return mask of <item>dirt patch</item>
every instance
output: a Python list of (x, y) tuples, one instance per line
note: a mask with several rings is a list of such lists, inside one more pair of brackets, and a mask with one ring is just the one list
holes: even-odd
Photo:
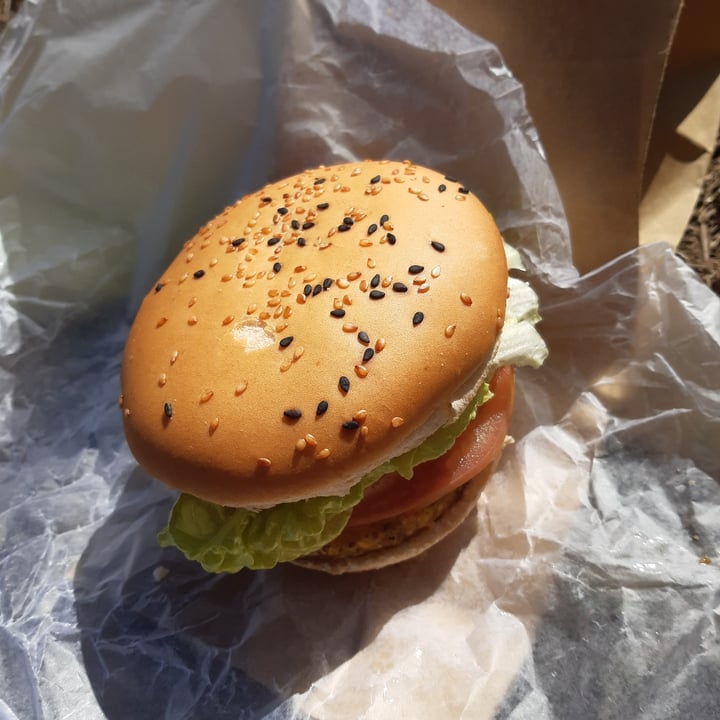
[(706, 284), (720, 295), (720, 131), (719, 133), (715, 151), (706, 175), (701, 192), (686, 230), (677, 248), (677, 254), (695, 270)]

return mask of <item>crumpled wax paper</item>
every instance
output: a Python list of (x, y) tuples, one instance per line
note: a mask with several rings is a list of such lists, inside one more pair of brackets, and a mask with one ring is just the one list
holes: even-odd
[[(646, 246), (581, 279), (572, 266), (561, 204), (517, 82), (495, 49), (422, 1), (265, 3), (27, 0), (0, 43), (0, 719), (13, 718), (318, 718), (719, 718), (720, 614), (720, 302), (663, 246)], [(540, 371), (520, 371), (511, 445), (473, 516), (450, 539), (413, 562), (365, 575), (330, 577), (293, 567), (212, 577), (154, 541), (174, 496), (135, 465), (124, 443), (116, 401), (122, 344), (140, 298), (184, 240), (207, 218), (235, 197), (275, 177), (313, 165), (365, 157), (412, 158), (462, 178), (491, 208), (506, 238), (521, 250), (540, 300), (551, 357)]]

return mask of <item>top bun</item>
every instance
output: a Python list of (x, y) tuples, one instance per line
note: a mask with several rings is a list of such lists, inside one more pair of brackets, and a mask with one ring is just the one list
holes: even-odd
[(366, 161), (313, 169), (269, 185), (229, 206), (190, 239), (143, 301), (129, 335), (123, 360), (121, 405), (128, 444), (141, 465), (170, 486), (222, 505), (258, 508), (320, 495), (339, 495), (382, 462), (413, 447), (456, 416), (460, 405), (479, 384), (503, 323), (507, 289), (507, 267), (500, 234), (483, 204), (456, 180), (410, 163)]

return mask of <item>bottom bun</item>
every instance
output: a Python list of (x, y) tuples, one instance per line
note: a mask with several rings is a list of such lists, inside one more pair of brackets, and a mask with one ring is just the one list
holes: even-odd
[[(358, 553), (356, 547), (363, 542), (355, 536), (351, 543), (336, 545), (334, 549), (337, 554), (328, 554), (324, 548), (317, 553), (299, 558), (291, 562), (296, 565), (333, 574), (340, 574), (373, 570), (405, 561), (415, 557), (439, 542), (460, 526), (476, 506), (478, 497), (492, 473), (496, 464), (494, 461), (481, 473), (458, 489), (433, 504), (443, 510), (430, 524), (390, 546)], [(367, 532), (367, 536), (376, 534), (383, 523), (379, 523), (370, 527)], [(344, 533), (330, 545), (343, 538)], [(362, 528), (352, 528), (354, 532)]]

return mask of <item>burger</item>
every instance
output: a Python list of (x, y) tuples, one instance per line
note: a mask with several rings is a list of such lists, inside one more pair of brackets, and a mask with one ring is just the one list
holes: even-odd
[(513, 400), (515, 366), (541, 364), (547, 351), (537, 331), (537, 297), (524, 282), (508, 275), (519, 255), (505, 246), (491, 215), (476, 196), (458, 180), (408, 162), (364, 161), (311, 169), (266, 186), (227, 207), (192, 236), (144, 298), (128, 336), (122, 362), (120, 406), (127, 443), (141, 467), (180, 493), (158, 540), (164, 546), (173, 545), (212, 573), (267, 568), (286, 561), (333, 573), (372, 569), (412, 558), (442, 539), (467, 518), (506, 444)]

